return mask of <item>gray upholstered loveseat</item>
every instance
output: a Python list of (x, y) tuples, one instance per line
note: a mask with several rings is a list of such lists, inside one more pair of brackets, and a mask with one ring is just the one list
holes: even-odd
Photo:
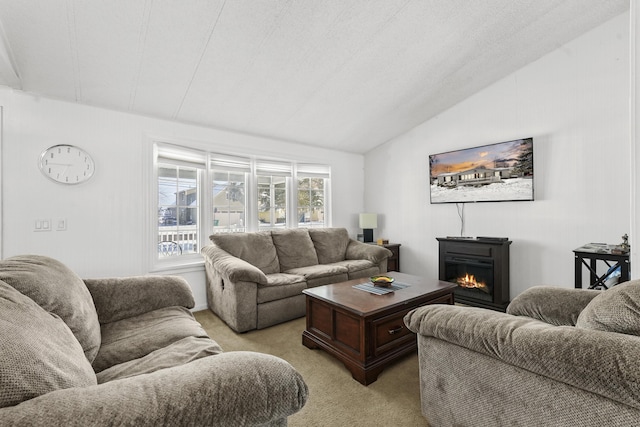
[(405, 318), (407, 327), (418, 334), (418, 342), (422, 412), (432, 427), (445, 426), (627, 426), (640, 425), (640, 280), (621, 284), (606, 291), (541, 287), (533, 287), (515, 298), (504, 313), (471, 307), (430, 305), (410, 312)]
[(191, 289), (183, 279), (168, 277), (141, 277), (83, 280), (59, 262), (43, 256), (19, 256), (0, 261), (0, 426), (183, 426), (239, 426), (244, 425), (285, 426), (289, 415), (299, 410), (305, 403), (308, 391), (304, 381), (293, 367), (283, 360), (270, 355), (247, 352), (223, 352), (216, 342), (210, 339), (188, 309), (194, 305)]
[(384, 247), (359, 242), (349, 238), (347, 230), (343, 228), (318, 228), (314, 229), (288, 229), (248, 233), (215, 234), (209, 237), (214, 244), (203, 247), (207, 279), (207, 298), (209, 308), (237, 332), (263, 328), (306, 315), (305, 299), (302, 291), (307, 288), (380, 274), (387, 271), (387, 260), (393, 253)]

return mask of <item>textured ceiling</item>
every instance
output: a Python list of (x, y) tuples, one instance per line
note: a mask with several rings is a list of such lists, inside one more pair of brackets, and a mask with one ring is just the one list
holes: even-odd
[(341, 150), (364, 153), (411, 128), (629, 8), (627, 0), (161, 0), (0, 0), (0, 22), (4, 44), (0, 44), (0, 84), (49, 97)]

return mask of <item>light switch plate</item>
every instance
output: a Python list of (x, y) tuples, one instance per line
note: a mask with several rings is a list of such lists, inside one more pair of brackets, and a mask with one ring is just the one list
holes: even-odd
[(34, 231), (39, 232), (47, 231), (51, 231), (52, 227), (51, 226), (51, 220), (49, 219), (36, 219), (34, 225)]

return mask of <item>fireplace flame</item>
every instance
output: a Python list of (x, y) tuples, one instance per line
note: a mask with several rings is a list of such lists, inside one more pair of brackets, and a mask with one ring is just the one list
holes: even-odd
[(466, 288), (473, 288), (477, 289), (486, 293), (490, 293), (489, 289), (485, 283), (477, 281), (474, 275), (470, 275), (467, 273), (464, 277), (460, 277), (456, 279), (456, 283), (460, 286)]

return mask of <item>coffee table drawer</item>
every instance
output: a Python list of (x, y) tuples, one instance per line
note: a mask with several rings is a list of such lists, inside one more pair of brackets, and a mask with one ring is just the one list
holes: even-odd
[(374, 354), (378, 355), (385, 352), (393, 349), (409, 340), (415, 340), (415, 336), (405, 325), (403, 321), (404, 316), (412, 309), (407, 309), (402, 311), (377, 319), (372, 322), (373, 330), (372, 329), (373, 338)]
[[(374, 353), (376, 356), (394, 349), (405, 344), (416, 340), (415, 334), (409, 331), (403, 320), (406, 314), (424, 303), (417, 306), (413, 306), (409, 307), (404, 310), (376, 319), (372, 321), (373, 328), (372, 333)], [(453, 304), (452, 295), (446, 295), (429, 301), (426, 304)]]

